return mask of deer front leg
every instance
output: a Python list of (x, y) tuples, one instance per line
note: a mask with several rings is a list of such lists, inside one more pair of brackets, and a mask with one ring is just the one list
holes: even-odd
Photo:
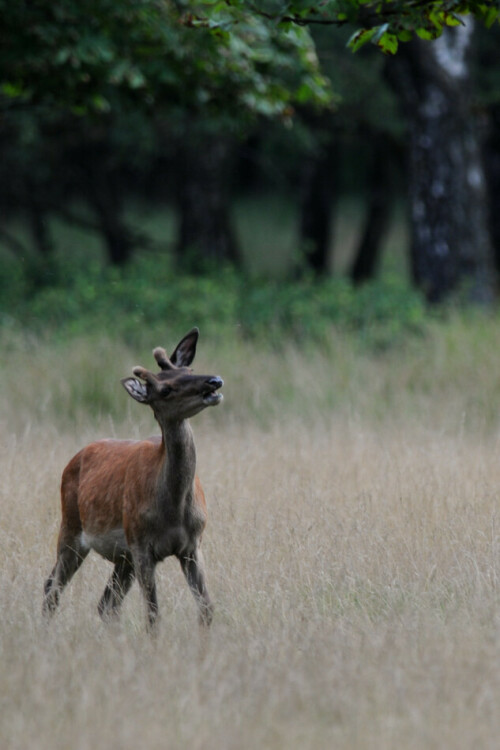
[(116, 563), (112, 574), (108, 582), (98, 605), (98, 612), (103, 620), (111, 619), (118, 614), (121, 605), (125, 596), (129, 590), (133, 582), (135, 575), (134, 566), (131, 558), (123, 556)]
[(146, 603), (148, 631), (154, 631), (159, 616), (156, 590), (155, 575), (155, 569), (156, 563), (151, 554), (140, 549), (133, 554), (135, 572)]
[(212, 623), (214, 609), (207, 590), (205, 580), (205, 574), (203, 556), (200, 548), (196, 548), (190, 556), (184, 556), (179, 558), (182, 570), (184, 574), (198, 606), (199, 614), (200, 624), (204, 626), (208, 626)]

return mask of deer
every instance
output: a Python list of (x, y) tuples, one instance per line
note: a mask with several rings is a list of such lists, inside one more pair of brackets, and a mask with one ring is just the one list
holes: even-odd
[(207, 519), (207, 505), (201, 483), (196, 473), (196, 449), (189, 419), (208, 407), (218, 405), (224, 398), (219, 391), (224, 381), (217, 375), (195, 375), (190, 367), (195, 356), (199, 330), (193, 327), (181, 340), (170, 357), (162, 347), (154, 348), (153, 355), (160, 369), (156, 374), (139, 365), (133, 368), (133, 376), (120, 381), (129, 395), (137, 402), (150, 406), (161, 430), (161, 436), (138, 440), (103, 439), (91, 443), (79, 451), (64, 468), (61, 481), (61, 504), (62, 516), (58, 538), (56, 563), (44, 585), (43, 613), (49, 620), (58, 607), (61, 593), (92, 549), (115, 565), (98, 605), (98, 612), (103, 620), (116, 619), (125, 596), (136, 577), (145, 601), (148, 631), (155, 630), (159, 614), (155, 578), (156, 564), (171, 555), (177, 558), (198, 606), (199, 621), (202, 626), (210, 626), (213, 615), (213, 605), (207, 590), (201, 542)]

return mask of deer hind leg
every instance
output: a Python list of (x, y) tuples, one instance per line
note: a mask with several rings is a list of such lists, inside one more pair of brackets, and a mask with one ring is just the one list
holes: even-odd
[(116, 563), (112, 574), (108, 582), (98, 605), (98, 610), (99, 614), (103, 620), (107, 620), (111, 619), (119, 614), (120, 607), (134, 580), (135, 574), (133, 562), (131, 558), (123, 555)]
[(89, 550), (81, 545), (77, 538), (70, 543), (64, 543), (59, 545), (57, 561), (50, 575), (47, 579), (44, 586), (44, 598), (42, 611), (45, 616), (49, 616), (53, 615), (59, 603), (61, 593), (64, 588), (69, 582), (87, 556)]
[(182, 570), (196, 601), (198, 607), (200, 624), (204, 626), (208, 626), (212, 623), (214, 609), (206, 587), (203, 556), (199, 548), (190, 555), (179, 558)]

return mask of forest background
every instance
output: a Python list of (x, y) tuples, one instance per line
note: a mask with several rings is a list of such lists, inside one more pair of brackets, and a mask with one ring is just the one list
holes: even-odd
[(496, 208), (500, 186), (497, 4), (469, 3), (476, 16), (457, 17), (464, 3), (438, 3), (388, 4), (392, 16), (373, 3), (262, 3), (260, 12), (244, 3), (96, 3), (83, 9), (67, 0), (47, 7), (45, 3), (2, 7), (0, 202), (4, 217), (0, 231), (0, 305), (2, 320), (80, 329), (101, 325), (109, 313), (128, 329), (165, 315), (184, 324), (205, 310), (213, 324), (238, 323), (246, 333), (281, 328), (318, 334), (331, 324), (358, 328), (390, 317), (390, 326), (414, 328), (423, 318), (422, 299), (437, 304), (457, 299), (490, 305), (495, 299), (500, 252), (500, 230)]

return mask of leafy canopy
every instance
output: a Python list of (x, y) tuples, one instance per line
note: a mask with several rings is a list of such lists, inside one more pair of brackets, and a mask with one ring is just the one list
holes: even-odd
[(410, 41), (414, 34), (425, 39), (433, 39), (439, 36), (445, 26), (455, 26), (462, 23), (461, 16), (471, 13), (489, 27), (499, 19), (500, 9), (500, 0), (322, 0), (314, 2), (309, 0), (228, 0), (226, 4), (217, 0), (205, 0), (204, 4), (214, 11), (224, 4), (230, 5), (236, 11), (245, 8), (282, 26), (296, 25), (302, 27), (317, 24), (339, 26), (349, 24), (359, 27), (350, 37), (349, 45), (354, 52), (369, 41), (374, 44), (387, 54), (396, 54), (400, 42)]
[(427, 40), (439, 36), (445, 26), (460, 24), (462, 15), (470, 13), (490, 26), (500, 18), (500, 0), (245, 0), (85, 0), (0, 0), (0, 106), (4, 109), (23, 103), (60, 107), (79, 113), (92, 111), (105, 112), (125, 104), (150, 108), (164, 107), (220, 113), (237, 118), (259, 115), (287, 115), (296, 103), (326, 104), (332, 99), (328, 84), (321, 74), (308, 28), (315, 24), (343, 26), (349, 24), (356, 28), (348, 43), (354, 52), (369, 41), (388, 54), (395, 54), (401, 41), (408, 41), (415, 34)]
[(77, 113), (110, 111), (119, 104), (156, 108), (222, 112), (239, 117), (262, 115), (286, 115), (295, 102), (307, 101), (324, 104), (329, 101), (330, 93), (326, 80), (321, 76), (312, 41), (306, 28), (296, 25), (284, 30), (243, 5), (164, 0), (35, 0), (0, 0), (0, 103), (4, 109), (22, 103), (69, 109)]

